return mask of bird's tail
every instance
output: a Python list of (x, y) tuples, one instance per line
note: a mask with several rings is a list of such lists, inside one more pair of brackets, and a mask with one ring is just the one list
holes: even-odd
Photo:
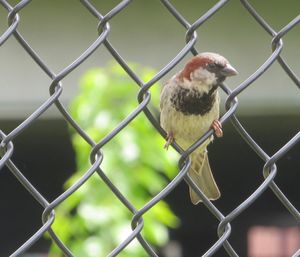
[[(205, 150), (201, 152), (195, 151), (197, 152), (192, 153), (191, 158), (192, 162), (190, 170), (188, 171), (190, 176), (195, 183), (199, 188), (205, 194), (207, 198), (211, 200), (215, 200), (219, 198), (221, 194), (214, 179), (210, 166), (208, 158), (208, 155), (206, 150)], [(197, 204), (202, 201), (195, 191), (190, 187), (189, 190), (192, 203), (196, 205)]]

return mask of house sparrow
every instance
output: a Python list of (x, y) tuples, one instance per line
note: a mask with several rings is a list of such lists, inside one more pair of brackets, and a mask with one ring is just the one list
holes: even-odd
[[(221, 137), (223, 135), (221, 123), (218, 121), (219, 115), (219, 97), (217, 89), (227, 76), (232, 76), (238, 73), (229, 63), (224, 57), (218, 54), (206, 52), (193, 57), (185, 66), (183, 70), (174, 75), (164, 86), (161, 93), (160, 104), (161, 113), (160, 120), (161, 125), (167, 133), (167, 141), (165, 145), (166, 150), (174, 140), (184, 149), (188, 148), (206, 132), (211, 128), (213, 128), (217, 137)], [(192, 163), (188, 172), (191, 178), (207, 197), (211, 200), (217, 200), (220, 196), (220, 192), (213, 177), (209, 163), (207, 151), (207, 146), (213, 139), (212, 135), (190, 155)], [(191, 200), (193, 204), (198, 204), (201, 200), (197, 194), (190, 187), (189, 191)]]

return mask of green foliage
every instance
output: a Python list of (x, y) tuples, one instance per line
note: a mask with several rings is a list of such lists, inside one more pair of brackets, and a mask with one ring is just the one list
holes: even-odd
[[(154, 129), (143, 113), (142, 113), (106, 145), (102, 149), (104, 157), (101, 167), (105, 173), (118, 188), (136, 208), (140, 208), (144, 205), (168, 183), (167, 178), (172, 179), (177, 171), (176, 166), (177, 155), (171, 148), (167, 153), (163, 148), (165, 141)], [(98, 175), (94, 174), (91, 179), (56, 209), (56, 219), (53, 227), (62, 240), (68, 245), (75, 255), (81, 257), (106, 256), (111, 251), (130, 234), (132, 214), (117, 199)], [(112, 64), (104, 68), (97, 68), (89, 71), (82, 77), (79, 95), (72, 102), (70, 107), (71, 115), (97, 143), (105, 136), (138, 105), (136, 98), (139, 88), (118, 65)], [(149, 242), (156, 246), (161, 246), (167, 242), (168, 238), (167, 227), (174, 227), (178, 224), (178, 220), (165, 202), (161, 201), (143, 216), (146, 223), (142, 233)], [(66, 189), (79, 178), (90, 167), (89, 158), (91, 147), (76, 133), (71, 129), (72, 141), (76, 155), (77, 171), (65, 184)], [(133, 241), (119, 256), (148, 256), (137, 242)], [(134, 68), (144, 81), (148, 81), (155, 73), (152, 69), (139, 67), (135, 64)], [(159, 97), (160, 85), (156, 84), (151, 89), (152, 105), (158, 107), (159, 103)], [(52, 253), (59, 253), (58, 249), (53, 244)]]

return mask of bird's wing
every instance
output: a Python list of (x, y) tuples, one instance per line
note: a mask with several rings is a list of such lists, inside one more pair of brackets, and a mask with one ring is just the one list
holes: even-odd
[(160, 110), (162, 110), (164, 106), (166, 101), (167, 101), (167, 96), (166, 98), (168, 83), (170, 81), (167, 81), (163, 86), (160, 96)]
[(172, 95), (170, 91), (175, 88), (173, 88), (176, 75), (173, 76), (173, 77), (164, 83), (160, 96), (160, 109), (162, 110), (166, 102), (169, 101), (169, 97)]

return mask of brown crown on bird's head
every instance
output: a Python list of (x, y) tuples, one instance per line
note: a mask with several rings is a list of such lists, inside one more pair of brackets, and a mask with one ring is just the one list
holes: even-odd
[(200, 69), (208, 71), (215, 74), (218, 77), (223, 77), (225, 80), (225, 77), (232, 76), (238, 74), (238, 73), (230, 64), (227, 59), (220, 55), (216, 53), (204, 52), (206, 53), (201, 53), (196, 56), (195, 56), (190, 60), (188, 62), (180, 73), (178, 77), (181, 79), (185, 79), (190, 80), (192, 79), (191, 74), (197, 70), (198, 69)]

